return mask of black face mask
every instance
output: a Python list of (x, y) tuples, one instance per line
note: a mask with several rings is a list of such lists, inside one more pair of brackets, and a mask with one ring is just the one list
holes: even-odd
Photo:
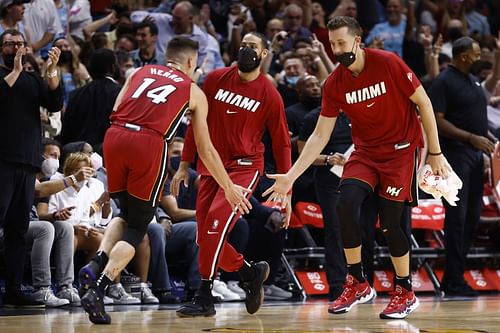
[(355, 41), (350, 52), (346, 52), (336, 56), (337, 61), (341, 64), (346, 67), (348, 67), (353, 63), (355, 62), (356, 58), (356, 56), (354, 52), (353, 52), (355, 44)]
[(170, 165), (173, 170), (177, 170), (179, 166), (180, 162), (181, 156), (171, 156), (170, 159)]
[[(13, 69), (14, 67), (14, 61), (16, 54), (6, 54), (8, 55), (3, 55), (3, 61), (6, 68)], [(21, 59), (23, 66), (26, 62), (26, 56), (23, 55)]]
[(258, 57), (256, 51), (251, 48), (247, 47), (242, 47), (239, 51), (237, 59), (237, 65), (239, 70), (244, 73), (248, 73), (256, 69), (260, 65), (261, 59), (262, 58)]
[(316, 97), (312, 96), (302, 96), (300, 99), (302, 104), (308, 109), (311, 110), (319, 106), (321, 102), (321, 96)]
[(73, 59), (73, 55), (71, 51), (61, 51), (60, 58), (59, 56), (58, 64), (64, 64), (71, 63), (72, 59)]
[(461, 29), (457, 28), (451, 28), (447, 30), (447, 32), (448, 36), (451, 41), (454, 41), (462, 37), (463, 37), (463, 33), (462, 33)]

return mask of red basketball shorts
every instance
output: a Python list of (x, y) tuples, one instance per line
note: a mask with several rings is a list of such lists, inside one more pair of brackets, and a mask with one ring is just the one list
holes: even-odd
[(111, 126), (106, 133), (104, 140), (103, 147), (105, 165), (108, 173), (108, 189), (111, 194), (126, 191), (131, 195), (145, 201), (156, 203), (160, 198), (166, 177), (167, 171), (167, 145), (161, 136), (151, 132), (140, 131), (138, 132), (116, 126)]
[(374, 191), (378, 184), (379, 196), (392, 201), (411, 202), (416, 199), (416, 183), (415, 179), (417, 163), (416, 164), (415, 150), (412, 149), (399, 151), (395, 151), (389, 154), (376, 154), (370, 153), (365, 150), (360, 149), (354, 151), (344, 166), (341, 184), (345, 184), (350, 179), (355, 179), (368, 184)]

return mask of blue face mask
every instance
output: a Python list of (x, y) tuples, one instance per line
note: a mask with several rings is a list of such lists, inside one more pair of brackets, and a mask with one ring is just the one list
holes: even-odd
[(295, 87), (295, 86), (297, 83), (300, 77), (298, 76), (285, 76), (285, 80), (290, 86)]

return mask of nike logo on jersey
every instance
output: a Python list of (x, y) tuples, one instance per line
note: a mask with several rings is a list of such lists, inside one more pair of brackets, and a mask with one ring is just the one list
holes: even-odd
[(353, 104), (363, 102), (369, 100), (387, 93), (385, 82), (381, 80), (379, 83), (357, 90), (350, 92), (345, 93), (347, 104)]
[(252, 112), (256, 112), (261, 103), (260, 101), (257, 101), (248, 97), (243, 96), (223, 89), (219, 89), (215, 95), (214, 99), (243, 109)]
[(235, 111), (230, 111), (228, 108), (226, 111), (226, 114), (236, 114), (239, 112)]
[(367, 108), (371, 108), (375, 103), (376, 102), (373, 102), (369, 104), (368, 103)]

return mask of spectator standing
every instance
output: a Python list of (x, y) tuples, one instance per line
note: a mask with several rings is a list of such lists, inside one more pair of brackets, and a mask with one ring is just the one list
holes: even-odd
[(154, 64), (165, 65), (165, 55), (157, 50), (157, 46), (158, 28), (156, 24), (151, 21), (146, 20), (139, 23), (136, 27), (136, 40), (138, 44), (138, 48), (130, 52), (130, 54), (133, 60), (135, 68), (141, 67), (148, 64)]
[(32, 305), (37, 303), (26, 298), (20, 291), (23, 272), (26, 247), (25, 236), (30, 220), (30, 210), (33, 204), (35, 185), (35, 176), (41, 165), (41, 137), (40, 106), (46, 107), (49, 112), (59, 111), (62, 107), (62, 90), (59, 85), (56, 68), (60, 53), (60, 49), (52, 48), (49, 53), (47, 81), (43, 80), (38, 73), (23, 71), (22, 58), (27, 52), (26, 41), (20, 31), (9, 29), (0, 35), (1, 55), (5, 64), (0, 67), (0, 101), (3, 117), (0, 139), (0, 181), (2, 188), (0, 195), (0, 223), (5, 228), (6, 291), (4, 298), (4, 305)]

